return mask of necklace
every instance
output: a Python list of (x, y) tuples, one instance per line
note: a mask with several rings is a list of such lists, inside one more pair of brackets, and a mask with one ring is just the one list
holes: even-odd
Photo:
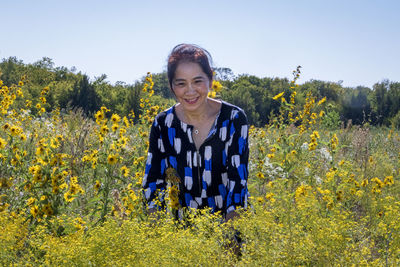
[(195, 129), (194, 132), (197, 136), (199, 134), (199, 130), (197, 129)]

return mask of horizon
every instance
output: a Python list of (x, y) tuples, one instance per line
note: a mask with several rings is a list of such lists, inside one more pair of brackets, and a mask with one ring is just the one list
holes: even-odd
[[(146, 73), (131, 83), (128, 83), (124, 81), (117, 81), (113, 82), (109, 81), (107, 73), (103, 73), (98, 76), (92, 76), (87, 73), (82, 71), (78, 69), (74, 66), (69, 67), (65, 66), (58, 66), (55, 64), (53, 59), (49, 58), (54, 65), (54, 69), (61, 67), (65, 67), (71, 72), (75, 74), (79, 73), (88, 77), (91, 82), (95, 81), (96, 79), (101, 77), (101, 75), (106, 75), (106, 79), (104, 81), (114, 86), (118, 83), (123, 84), (128, 86), (133, 85), (137, 82), (140, 82), (146, 78)], [(373, 86), (370, 87), (361, 85), (351, 86), (343, 86), (343, 81), (340, 80), (336, 82), (332, 81), (315, 79), (312, 78), (306, 81), (298, 82), (296, 83), (300, 85), (310, 82), (315, 81), (320, 81), (328, 83), (335, 83), (340, 85), (340, 86), (348, 88), (367, 87), (373, 90)], [(291, 80), (291, 77), (272, 77), (266, 76), (260, 77), (254, 74), (248, 73), (234, 73), (234, 78), (244, 75), (255, 76), (261, 79), (265, 78), (276, 79), (274, 78), (281, 79), (286, 79)], [(24, 65), (34, 64), (48, 57), (43, 57), (42, 59), (31, 62), (26, 62), (14, 56), (18, 61), (22, 61)], [(400, 82), (396, 80), (382, 79), (382, 80), (375, 82), (373, 85), (387, 81), (391, 82), (389, 83), (396, 82), (394, 83)], [(160, 72), (149, 72), (154, 75), (161, 74), (167, 70), (163, 70)], [(8, 58), (1, 58), (2, 61), (10, 59)], [(224, 68), (230, 68), (228, 67), (224, 66)], [(301, 80), (301, 73), (299, 78)]]

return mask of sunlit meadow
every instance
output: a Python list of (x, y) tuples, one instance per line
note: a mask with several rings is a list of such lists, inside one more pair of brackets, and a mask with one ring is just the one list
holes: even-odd
[[(155, 102), (151, 73), (147, 75), (140, 102), (142, 113), (122, 117), (103, 107), (88, 119), (78, 111), (46, 111), (46, 97), (52, 86), (43, 88), (39, 98), (34, 101), (24, 99), (24, 76), (17, 85), (0, 84), (0, 265), (109, 266), (128, 266), (132, 265), (219, 266), (315, 266), (348, 265), (395, 266), (400, 264), (400, 180), (400, 142), (399, 131), (394, 129), (349, 126), (329, 131), (321, 126), (325, 116), (325, 99), (316, 99), (307, 92), (299, 91), (296, 82), (300, 74), (299, 68), (294, 71), (289, 94), (283, 92), (272, 98), (281, 104), (280, 113), (263, 128), (250, 127), (249, 189), (251, 206), (237, 219), (225, 224), (218, 214), (211, 214), (207, 211), (185, 211), (182, 219), (174, 219), (179, 205), (176, 199), (179, 190), (172, 174), (168, 174), (169, 188), (166, 195), (167, 209), (154, 216), (148, 218), (141, 191), (148, 143), (149, 128), (155, 115), (168, 106)], [(219, 82), (214, 82), (210, 97), (218, 97), (223, 87)], [(297, 105), (298, 95), (304, 96), (305, 105)], [(135, 116), (140, 116), (139, 123), (133, 124)], [(242, 240), (239, 244), (235, 236)]]

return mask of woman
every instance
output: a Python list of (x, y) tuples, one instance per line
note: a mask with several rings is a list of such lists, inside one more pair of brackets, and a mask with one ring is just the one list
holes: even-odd
[(209, 61), (210, 56), (207, 51), (195, 45), (187, 44), (180, 44), (174, 48), (169, 56), (167, 70), (170, 87), (175, 96), (178, 103), (157, 115), (151, 128), (149, 148), (143, 185), (145, 197), (149, 204), (150, 212), (155, 211), (157, 207), (154, 200), (166, 187), (166, 168), (174, 168), (179, 179), (179, 203), (181, 207), (200, 208), (210, 207), (213, 212), (221, 211), (228, 221), (237, 215), (236, 210), (240, 207), (246, 207), (248, 194), (247, 186), (248, 166), (248, 126), (246, 116), (242, 109), (223, 101), (213, 99), (208, 97), (208, 93), (212, 85), (213, 73)]

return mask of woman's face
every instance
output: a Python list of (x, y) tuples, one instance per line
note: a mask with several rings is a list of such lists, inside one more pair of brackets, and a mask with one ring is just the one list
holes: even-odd
[(212, 81), (209, 80), (207, 76), (203, 71), (199, 64), (191, 62), (183, 62), (178, 65), (176, 70), (174, 79), (172, 83), (173, 89), (178, 102), (182, 105), (183, 110), (187, 112), (196, 111), (200, 107), (205, 105), (207, 97)]

